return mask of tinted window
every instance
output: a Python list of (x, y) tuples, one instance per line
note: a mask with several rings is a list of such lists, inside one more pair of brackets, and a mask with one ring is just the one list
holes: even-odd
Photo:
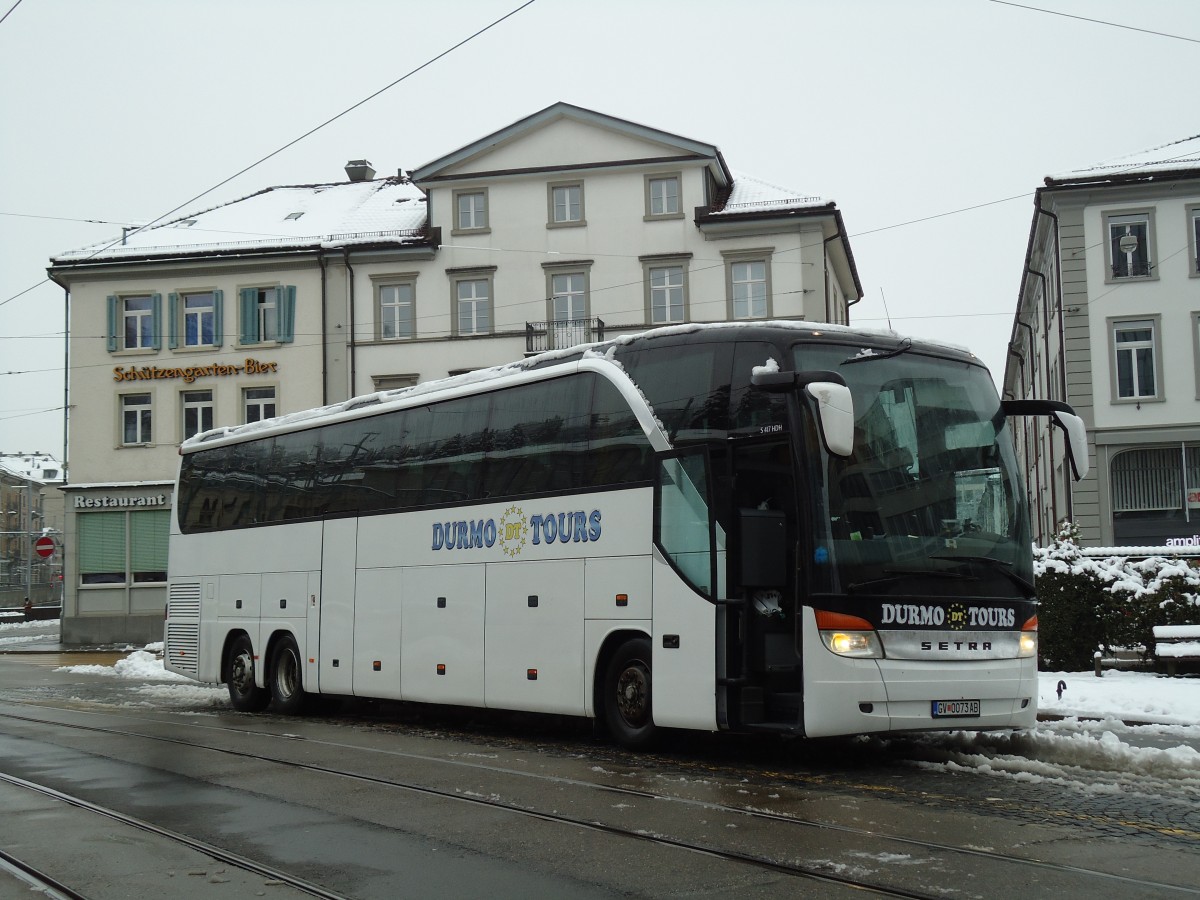
[(618, 390), (604, 378), (587, 373), (232, 445), (186, 454), (180, 475), (179, 512), (183, 532), (216, 530), (315, 517), (348, 515), (648, 482), (652, 477), (653, 455), (636, 417)]
[(700, 344), (648, 346), (622, 355), (620, 359), (633, 380), (643, 392), (672, 443), (718, 437), (729, 428), (730, 370), (732, 347), (728, 344)]
[(594, 486), (602, 486), (650, 481), (653, 475), (653, 455), (649, 444), (636, 417), (624, 398), (608, 379), (596, 377), (592, 401), (587, 482)]
[(504, 496), (583, 488), (587, 481), (588, 429), (591, 386), (591, 377), (567, 377), (523, 386), (491, 394), (490, 422), (493, 444), (488, 454), (487, 475), (487, 496)]
[(488, 395), (479, 395), (427, 406), (428, 426), (415, 452), (423, 473), (422, 503), (427, 505), (475, 500), (483, 496), (482, 460), (491, 442), (487, 427)]

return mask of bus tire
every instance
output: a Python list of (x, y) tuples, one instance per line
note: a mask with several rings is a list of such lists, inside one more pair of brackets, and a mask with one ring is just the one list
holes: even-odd
[(257, 686), (255, 682), (255, 667), (252, 642), (247, 635), (243, 634), (235, 639), (231, 647), (228, 666), (227, 683), (231, 704), (235, 710), (247, 712), (257, 712), (266, 708), (272, 698), (269, 690)]
[(306, 696), (302, 686), (303, 671), (299, 651), (294, 639), (289, 635), (282, 638), (271, 654), (269, 683), (271, 698), (277, 711), (290, 715), (300, 713), (304, 708)]
[(653, 740), (656, 733), (652, 712), (651, 642), (646, 638), (635, 638), (625, 642), (618, 647), (608, 663), (604, 680), (603, 711), (606, 724), (615, 741), (628, 749), (646, 748)]

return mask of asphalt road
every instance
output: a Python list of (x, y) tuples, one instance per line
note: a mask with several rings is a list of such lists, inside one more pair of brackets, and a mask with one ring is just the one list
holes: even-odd
[[(1026, 782), (926, 765), (927, 744), (852, 740), (813, 744), (719, 735), (673, 735), (652, 753), (628, 754), (595, 737), (586, 722), (396, 704), (350, 703), (342, 710), (299, 718), (234, 713), (218, 690), (186, 684), (151, 684), (62, 669), (77, 664), (109, 664), (121, 655), (11, 653), (0, 658), (0, 849), (88, 897), (292, 897), (317, 889), (344, 897), (860, 897), (863, 884), (887, 896), (1008, 898), (1019, 895), (1155, 897), (1200, 895), (1200, 805), (1191, 787), (1172, 796), (1131, 797), (1082, 771), (1076, 784)], [(27, 886), (0, 866), (0, 897), (24, 896)]]

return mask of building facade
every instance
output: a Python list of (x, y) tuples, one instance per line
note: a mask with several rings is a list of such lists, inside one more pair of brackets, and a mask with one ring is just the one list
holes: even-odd
[(0, 453), (0, 608), (22, 607), (26, 598), (39, 607), (62, 603), (62, 561), (64, 557), (64, 498), (60, 489), (63, 477), (61, 464), (47, 453)]
[(179, 443), (199, 431), (249, 422), (519, 359), (524, 355), (662, 325), (776, 318), (845, 323), (862, 292), (840, 212), (832, 202), (796, 194), (730, 171), (716, 147), (560, 102), (409, 173), (376, 180), (367, 161), (351, 161), (347, 182), (272, 188), (223, 206), (127, 235), (120, 242), (54, 257), (49, 275), (67, 291), (70, 324), (67, 537), (77, 548), (66, 561), (63, 639), (69, 643), (160, 638), (165, 594), (165, 543)]
[(1005, 397), (1064, 399), (1083, 417), (1088, 427), (1091, 473), (1072, 490), (1061, 437), (1043, 421), (1030, 420), (1019, 426), (1018, 445), (1025, 464), (1033, 503), (1035, 540), (1048, 544), (1061, 520), (1070, 519), (1078, 525), (1085, 544), (1104, 547), (1195, 547), (1200, 540), (1200, 140), (1190, 139), (1110, 165), (1047, 178), (1037, 197), (1004, 380)]

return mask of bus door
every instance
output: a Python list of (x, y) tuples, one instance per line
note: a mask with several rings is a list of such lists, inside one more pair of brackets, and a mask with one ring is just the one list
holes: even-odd
[(749, 437), (731, 440), (728, 447), (728, 475), (725, 482), (731, 535), (727, 597), (724, 601), (718, 660), (718, 685), (723, 688), (725, 723), (730, 727), (798, 728), (801, 721), (802, 683), (797, 592), (797, 503), (791, 445), (787, 437)]
[(356, 574), (358, 518), (325, 519), (323, 526), (320, 590), (310, 599), (308, 629), (309, 650), (306, 657), (317, 660), (320, 691), (324, 693), (351, 694), (353, 689), (353, 633)]

